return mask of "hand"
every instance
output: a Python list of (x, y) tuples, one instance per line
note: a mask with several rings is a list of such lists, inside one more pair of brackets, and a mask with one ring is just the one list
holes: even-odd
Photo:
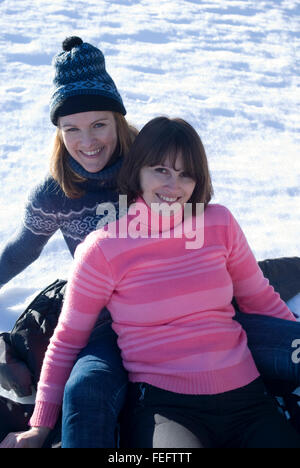
[(9, 433), (5, 438), (0, 444), (0, 448), (41, 448), (43, 445), (47, 437), (51, 430), (50, 428), (42, 427), (33, 427), (25, 432)]

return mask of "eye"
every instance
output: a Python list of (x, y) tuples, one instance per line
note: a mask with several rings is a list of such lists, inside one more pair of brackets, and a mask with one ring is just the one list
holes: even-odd
[(70, 132), (74, 132), (78, 130), (78, 129), (74, 127), (75, 128), (71, 127), (65, 130), (65, 131), (69, 133)]
[(155, 172), (157, 172), (161, 174), (167, 174), (167, 172), (168, 172), (166, 168), (162, 167), (156, 167), (155, 170)]
[(187, 172), (183, 172), (179, 175), (181, 176), (179, 177), (186, 178), (194, 180), (194, 177), (190, 174)]
[(104, 124), (99, 122), (95, 124), (94, 127), (96, 128), (100, 128), (104, 126)]

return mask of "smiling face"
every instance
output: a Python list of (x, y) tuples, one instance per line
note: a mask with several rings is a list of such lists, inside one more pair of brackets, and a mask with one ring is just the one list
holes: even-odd
[(194, 190), (196, 183), (184, 170), (184, 165), (181, 155), (178, 155), (176, 159), (175, 164), (167, 157), (161, 165), (148, 166), (143, 167), (140, 172), (140, 185), (142, 193), (142, 197), (150, 208), (152, 203), (166, 203), (170, 205), (174, 203), (179, 203), (182, 207), (190, 199)]
[(119, 188), (122, 193), (127, 195), (129, 205), (135, 202), (141, 195), (149, 206), (153, 203), (158, 204), (166, 203), (180, 205), (189, 202), (192, 208), (192, 213), (196, 216), (198, 203), (208, 204), (211, 199), (213, 192), (206, 154), (201, 140), (195, 129), (183, 119), (172, 119), (162, 116), (153, 119), (144, 126), (135, 139), (123, 163), (119, 177)]
[(64, 144), (69, 154), (88, 172), (95, 173), (102, 170), (108, 163), (116, 148), (118, 140), (116, 124), (113, 113), (109, 111), (90, 111), (66, 116), (59, 118), (59, 127), (61, 131)]

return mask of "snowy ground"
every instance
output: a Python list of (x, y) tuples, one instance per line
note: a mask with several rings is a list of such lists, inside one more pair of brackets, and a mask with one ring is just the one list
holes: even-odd
[[(0, 248), (9, 240), (21, 221), (23, 204), (29, 189), (38, 182), (47, 170), (53, 130), (48, 114), (48, 102), (52, 77), (51, 59), (60, 49), (61, 43), (67, 35), (77, 35), (101, 48), (105, 54), (107, 67), (122, 94), (130, 121), (140, 127), (153, 117), (161, 114), (183, 117), (197, 128), (207, 149), (215, 190), (215, 201), (224, 204), (230, 208), (242, 226), (258, 260), (269, 257), (299, 255), (300, 249), (300, 194), (299, 121), (297, 113), (299, 102), (299, 65), (296, 55), (299, 50), (299, 3), (295, 0), (139, 0), (41, 0), (0, 0), (0, 68), (1, 72), (0, 105), (1, 118), (0, 135)], [(0, 293), (0, 331), (10, 329), (17, 317), (37, 292), (58, 277), (67, 277), (71, 258), (61, 237), (58, 233), (48, 244), (39, 260), (3, 288)]]

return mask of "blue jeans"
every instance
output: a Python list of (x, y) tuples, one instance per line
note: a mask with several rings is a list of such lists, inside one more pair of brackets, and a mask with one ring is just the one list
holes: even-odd
[[(116, 335), (112, 329), (110, 323), (96, 327), (86, 348), (81, 352), (68, 380), (65, 390), (63, 406), (62, 443), (62, 448), (105, 448), (112, 448), (117, 446), (117, 431), (119, 414), (125, 403), (127, 388), (127, 375), (123, 367), (116, 340)], [(295, 387), (300, 385), (300, 364), (294, 364), (291, 357), (294, 350), (291, 346), (293, 340), (300, 337), (300, 323), (283, 320), (265, 316), (238, 313), (236, 318), (244, 328), (248, 336), (249, 346), (258, 368), (264, 379), (285, 380), (293, 383)]]
[(127, 374), (123, 367), (119, 349), (117, 345), (116, 336), (109, 322), (97, 326), (94, 330), (87, 346), (81, 351), (75, 364), (65, 388), (63, 404), (62, 431), (62, 448), (109, 448), (116, 447), (118, 434), (117, 428), (119, 415), (125, 401), (128, 381)]
[(300, 364), (293, 362), (292, 355), (295, 350), (292, 346), (293, 341), (300, 338), (300, 322), (294, 322), (257, 314), (248, 314), (237, 312), (236, 319), (242, 326), (246, 332), (248, 340), (248, 345), (258, 369), (264, 380), (283, 381), (293, 384), (295, 387), (300, 386)]

